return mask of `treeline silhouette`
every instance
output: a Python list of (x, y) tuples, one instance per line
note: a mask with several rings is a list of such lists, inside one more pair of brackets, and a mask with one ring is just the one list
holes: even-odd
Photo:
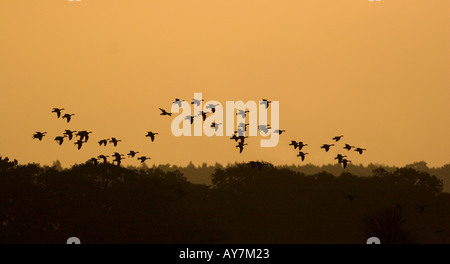
[[(217, 169), (222, 169), (229, 166), (236, 166), (238, 163), (224, 165), (217, 163), (213, 165), (209, 165), (206, 163), (196, 166), (191, 162), (185, 166), (180, 166), (168, 164), (155, 165), (151, 168), (157, 168), (166, 171), (174, 171), (178, 170), (183, 173), (186, 178), (193, 183), (204, 184), (211, 185), (211, 176), (215, 171)], [(308, 163), (310, 164), (276, 166), (279, 168), (285, 168), (308, 175), (318, 174), (324, 171), (338, 177), (343, 171), (342, 166), (338, 163), (329, 164), (320, 166)], [(430, 173), (443, 181), (444, 188), (444, 192), (450, 192), (450, 163), (440, 167), (428, 167), (425, 161), (411, 163), (403, 167), (414, 169), (418, 171)], [(349, 164), (345, 171), (358, 176), (365, 177), (373, 175), (373, 170), (377, 169), (381, 167), (389, 172), (393, 172), (399, 169), (400, 167), (375, 164), (370, 163), (366, 166), (359, 164)], [(130, 166), (131, 169), (136, 169), (136, 167)], [(142, 167), (146, 167), (145, 163)]]
[(450, 243), (450, 194), (443, 192), (443, 181), (427, 172), (408, 167), (400, 168), (391, 171), (380, 167), (373, 169), (371, 175), (363, 177), (346, 171), (337, 176), (324, 171), (310, 175), (288, 168), (279, 168), (264, 162), (258, 167), (243, 163), (215, 168), (211, 176), (211, 185), (191, 183), (179, 170), (172, 171), (159, 168), (127, 168), (108, 163), (96, 165), (90, 162), (75, 165), (66, 169), (56, 166), (41, 166), (37, 164), (20, 165), (17, 161), (0, 157), (0, 243), (65, 243), (68, 237), (76, 236), (84, 243), (364, 243), (370, 235), (379, 237), (383, 243)]

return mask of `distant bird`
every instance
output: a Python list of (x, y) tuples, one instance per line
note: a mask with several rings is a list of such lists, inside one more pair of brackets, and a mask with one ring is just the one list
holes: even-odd
[(62, 144), (64, 140), (64, 136), (56, 136), (54, 140), (58, 142), (59, 145), (63, 145)]
[(239, 127), (235, 132), (234, 130), (234, 134), (236, 135), (243, 136), (245, 135), (245, 130), (243, 130), (243, 129)]
[(239, 123), (237, 127), (243, 131), (245, 131), (243, 132), (247, 131), (247, 127), (250, 125), (247, 123)]
[(270, 106), (270, 103), (273, 102), (266, 99), (262, 99), (262, 102), (261, 100), (260, 104), (264, 104), (266, 109)]
[(297, 142), (297, 146), (299, 150), (303, 150), (301, 149), (305, 146), (308, 146), (308, 144), (304, 144), (302, 141), (298, 141), (300, 142)]
[(206, 109), (211, 109), (211, 112), (214, 113), (215, 113), (216, 107), (220, 105), (218, 104), (208, 104), (206, 107)]
[(258, 127), (259, 131), (262, 131), (267, 134), (268, 132), (269, 134), (270, 125), (259, 125)]
[(336, 154), (338, 155), (334, 158), (338, 160), (338, 163), (342, 163), (342, 160), (346, 157), (348, 157), (346, 155), (338, 154)]
[(419, 205), (416, 207), (422, 214), (427, 206), (425, 205)]
[(155, 135), (158, 135), (158, 133), (155, 133), (151, 131), (148, 131), (146, 137), (150, 137), (151, 141), (153, 142), (155, 138)]
[(218, 131), (220, 125), (222, 125), (222, 123), (220, 123), (212, 122), (211, 127), (212, 128), (216, 129), (214, 130), (217, 131)]
[(181, 100), (177, 98), (175, 98), (175, 102), (174, 100), (173, 104), (177, 104), (179, 108), (180, 107), (181, 109), (182, 103), (183, 102), (185, 101), (183, 100)]
[(234, 133), (230, 139), (235, 140), (237, 142), (239, 139), (237, 135), (235, 134)]
[(263, 163), (258, 161), (251, 161), (247, 164), (253, 168), (258, 168), (258, 170), (261, 170), (263, 166)]
[(99, 154), (98, 158), (103, 160), (103, 163), (106, 164), (107, 162), (107, 157), (108, 157), (110, 156), (100, 155)]
[(354, 199), (358, 197), (350, 194), (347, 195), (344, 197), (350, 201), (348, 202), (353, 202)]
[(354, 150), (359, 153), (360, 155), (364, 152), (363, 151), (367, 150), (363, 148), (359, 148), (359, 147)]
[(115, 148), (116, 147), (118, 142), (121, 142), (121, 140), (119, 140), (114, 137), (112, 137), (109, 142), (114, 144)]
[(236, 144), (236, 148), (239, 148), (240, 152), (241, 154), (245, 145), (249, 145), (248, 144), (241, 142), (237, 145)]
[(203, 119), (204, 122), (207, 117), (207, 113), (208, 113), (210, 112), (199, 111), (199, 114), (196, 116), (200, 116), (201, 115)]
[(191, 104), (196, 104), (194, 105), (200, 106), (201, 102), (205, 101), (204, 100), (204, 99), (199, 100), (197, 99), (193, 99), (193, 103), (192, 101)]
[(90, 159), (87, 161), (91, 162), (95, 165), (99, 164), (98, 163), (98, 162), (97, 158), (94, 157)]
[(115, 160), (114, 158), (113, 163), (116, 162), (118, 166), (120, 166), (122, 158), (123, 159), (125, 159), (121, 156), (115, 156)]
[(397, 203), (395, 205), (398, 210), (400, 211), (404, 210), (403, 209), (402, 205), (401, 205)]
[(63, 108), (53, 108), (52, 113), (56, 113), (57, 114), (57, 118), (60, 118), (61, 114), (61, 111), (65, 109)]
[(127, 155), (131, 157), (132, 158), (134, 158), (137, 153), (138, 153), (140, 152), (136, 152), (131, 150)]
[(73, 136), (73, 132), (74, 133), (78, 131), (65, 130), (65, 132), (63, 133), (65, 136), (66, 134), (69, 140), (72, 140)]
[(121, 154), (117, 152), (115, 152), (112, 156), (116, 158), (119, 157), (123, 157), (124, 155), (125, 154)]
[(439, 229), (434, 232), (436, 233), (441, 233), (445, 232), (445, 229)]
[(84, 142), (80, 139), (78, 140), (73, 144), (76, 145), (78, 146), (78, 150), (80, 150)]
[(299, 155), (298, 153), (297, 157), (301, 157), (301, 158), (303, 162), (305, 158), (305, 154), (306, 155), (310, 153), (305, 153), (301, 151), (299, 151)]
[(281, 134), (284, 132), (286, 132), (286, 130), (283, 130), (277, 129), (272, 132), (282, 135)]
[(161, 108), (158, 108), (161, 110), (161, 114), (159, 115), (166, 115), (170, 116), (173, 114), (171, 113), (170, 113), (165, 110)]
[(337, 142), (344, 136), (342, 135), (338, 136), (333, 137), (333, 139), (336, 143)]
[(190, 120), (190, 124), (193, 124), (194, 118), (196, 116), (192, 116), (189, 115), (185, 116), (184, 120), (185, 119), (186, 120)]
[(352, 146), (348, 144), (344, 144), (346, 145), (342, 148), (349, 150), (349, 151), (356, 146)]
[(320, 148), (326, 149), (325, 150), (327, 153), (332, 145), (333, 147), (334, 145), (334, 144), (323, 144)]
[(139, 161), (140, 159), (141, 163), (143, 163), (148, 159), (152, 159), (150, 157), (142, 156), (138, 158)]
[(82, 131), (78, 131), (76, 134), (77, 137), (78, 135), (83, 142), (84, 139), (84, 142), (87, 142), (89, 138), (89, 134), (93, 133), (90, 130), (89, 132), (84, 130)]
[(350, 160), (343, 158), (341, 161), (342, 164), (344, 169), (348, 166), (346, 165), (351, 162)]
[(243, 144), (244, 143), (246, 138), (248, 138), (248, 136), (239, 136), (237, 137), (240, 142), (237, 144)]
[(71, 121), (71, 117), (76, 114), (64, 114), (62, 118), (67, 120), (67, 124), (68, 123)]
[(37, 140), (42, 141), (42, 138), (48, 133), (46, 132), (35, 132), (35, 135), (34, 133), (32, 138), (35, 139), (39, 139)]
[(246, 113), (249, 113), (249, 110), (244, 110), (246, 111), (242, 110), (237, 110), (237, 114), (235, 115), (241, 115), (243, 119), (244, 118), (246, 117)]
[(108, 142), (108, 140), (111, 140), (108, 138), (106, 139), (102, 139), (98, 141), (99, 146), (103, 146), (102, 145), (106, 146)]

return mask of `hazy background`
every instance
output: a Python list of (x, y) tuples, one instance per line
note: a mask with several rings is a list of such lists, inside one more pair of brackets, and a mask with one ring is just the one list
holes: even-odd
[[(0, 155), (18, 159), (20, 163), (35, 162), (48, 165), (58, 158), (64, 166), (85, 161), (93, 156), (135, 150), (152, 158), (147, 164), (223, 163), (261, 159), (278, 164), (300, 163), (295, 151), (288, 146), (291, 139), (302, 140), (310, 145), (306, 162), (321, 164), (331, 163), (336, 152), (326, 153), (318, 147), (323, 143), (330, 143), (333, 136), (342, 134), (346, 136), (338, 143), (348, 143), (369, 149), (361, 156), (353, 151), (349, 158), (355, 163), (377, 163), (400, 166), (423, 159), (431, 166), (440, 166), (449, 162), (450, 144), (450, 1), (389, 0), (370, 2), (365, 0), (319, 1), (315, 0), (269, 1), (244, 0), (206, 1), (83, 0), (79, 3), (60, 0), (1, 0), (0, 7)], [(280, 127), (287, 130), (277, 148), (259, 148), (259, 138), (251, 138), (241, 155), (235, 147), (235, 143), (224, 137), (173, 137), (170, 131), (171, 118), (159, 116), (159, 107), (170, 109), (170, 104), (175, 97), (191, 100), (194, 92), (202, 92), (205, 100), (258, 100), (265, 98), (280, 101)], [(58, 146), (53, 139), (66, 129), (94, 131), (90, 140), (79, 152), (71, 142)], [(69, 125), (51, 112), (52, 107), (65, 107), (68, 113), (76, 113)], [(96, 140), (114, 136), (123, 140), (118, 147), (99, 147)], [(34, 131), (48, 131), (48, 136), (41, 142), (31, 138)], [(149, 130), (161, 133), (153, 143), (143, 136)], [(137, 165), (139, 161), (126, 159), (123, 164)]]

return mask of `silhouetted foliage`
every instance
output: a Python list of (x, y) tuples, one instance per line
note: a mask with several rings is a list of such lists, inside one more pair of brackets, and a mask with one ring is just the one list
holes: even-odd
[(341, 172), (338, 176), (326, 171), (319, 171), (310, 175), (287, 168), (276, 167), (269, 163), (261, 162), (262, 166), (253, 166), (247, 163), (224, 166), (189, 166), (190, 172), (213, 169), (209, 184), (196, 184), (189, 181), (178, 167), (169, 165), (150, 168), (144, 166), (127, 168), (111, 164), (95, 164), (88, 162), (65, 169), (34, 164), (21, 165), (16, 161), (0, 157), (0, 243), (64, 243), (68, 237), (77, 236), (85, 243), (362, 243), (371, 235), (379, 236), (383, 243), (448, 243), (450, 238), (445, 230), (450, 230), (450, 194), (442, 192), (442, 180), (425, 172), (408, 167), (389, 170), (382, 168), (374, 168), (371, 176), (362, 177), (350, 171)]

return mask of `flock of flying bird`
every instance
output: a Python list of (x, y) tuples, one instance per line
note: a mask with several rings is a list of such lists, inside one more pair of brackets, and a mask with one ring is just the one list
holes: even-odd
[[(54, 140), (58, 143), (56, 144), (62, 145), (66, 138), (70, 141), (75, 137), (79, 138), (75, 141), (74, 145), (76, 145), (78, 150), (80, 150), (84, 144), (88, 142), (89, 136), (93, 131), (80, 130), (82, 131), (76, 131), (67, 129), (60, 135), (55, 137)], [(121, 140), (114, 137), (109, 138), (105, 138), (98, 141), (99, 146), (105, 146), (109, 143), (116, 147)], [(56, 113), (56, 117), (66, 119), (68, 124), (71, 120), (71, 117), (75, 114), (66, 114), (62, 115), (62, 111), (66, 109), (62, 108), (53, 108), (52, 113)], [(103, 154), (96, 157), (94, 157), (88, 160), (96, 165), (101, 161), (106, 164), (108, 156)], [(113, 163), (116, 162), (119, 166), (122, 160), (126, 157), (124, 156), (126, 155), (115, 152), (111, 156), (114, 158)], [(41, 142), (45, 135), (46, 137), (47, 132), (42, 132), (38, 131), (33, 134), (33, 139), (37, 139)], [(148, 131), (145, 137), (149, 137), (153, 143), (155, 139), (155, 135), (159, 134), (151, 131)], [(127, 155), (131, 158), (133, 158), (140, 152), (131, 150)], [(136, 158), (143, 163), (151, 157), (141, 156)]]
[[(66, 139), (71, 140), (75, 137), (79, 138), (74, 143), (79, 151), (84, 144), (88, 142), (89, 136), (92, 132), (84, 130), (80, 131), (74, 131), (67, 128), (62, 134), (55, 137), (54, 140), (61, 146)], [(243, 152), (245, 146), (247, 146), (245, 132), (247, 131), (248, 123), (239, 123), (233, 135), (230, 139), (235, 141), (236, 145), (235, 147), (239, 149), (239, 153)], [(209, 112), (199, 111), (197, 115), (189, 115), (184, 118), (193, 124), (195, 117), (201, 117), (204, 122), (208, 114), (214, 113), (218, 104), (209, 104), (204, 107), (210, 110)], [(292, 146), (299, 151), (297, 156), (303, 161), (308, 153), (302, 151), (304, 147), (309, 146), (302, 141), (296, 141), (292, 140), (289, 146)], [(56, 117), (65, 119), (69, 124), (74, 114), (62, 113), (65, 108), (53, 108), (52, 113), (56, 113)], [(107, 146), (110, 142), (115, 148), (121, 140), (114, 137), (102, 139), (98, 141), (99, 146)], [(335, 158), (345, 169), (350, 161), (346, 155), (338, 154)], [(115, 152), (110, 156), (114, 158), (113, 163), (116, 162), (119, 166), (126, 155)], [(91, 158), (90, 161), (96, 164), (99, 162), (107, 163), (108, 156), (104, 155), (100, 155), (97, 157)], [(343, 148), (349, 151), (353, 149), (360, 154), (367, 149), (346, 144)], [(48, 132), (34, 132), (33, 138), (41, 141)], [(271, 128), (270, 124), (257, 126), (260, 132), (268, 133)], [(245, 119), (250, 110), (237, 110), (236, 115)], [(144, 137), (149, 137), (152, 142), (155, 140), (155, 136), (159, 134), (149, 130)], [(320, 148), (327, 152), (336, 144), (323, 144)], [(267, 109), (272, 101), (263, 98), (260, 104), (264, 104)], [(171, 113), (159, 107), (162, 116), (171, 116)], [(133, 159), (139, 152), (131, 150), (127, 155)], [(210, 128), (218, 129), (222, 123), (213, 122)], [(176, 98), (173, 103), (181, 107), (183, 100)], [(203, 100), (192, 99), (194, 100), (190, 103), (199, 106)], [(137, 158), (143, 163), (150, 158), (146, 156), (141, 156)], [(252, 167), (256, 167), (260, 168), (262, 163), (258, 162), (251, 162)], [(343, 135), (332, 137), (335, 143), (340, 141)], [(275, 129), (273, 133), (283, 134), (287, 130)]]
[[(297, 157), (301, 157), (302, 161), (304, 161), (306, 155), (309, 154), (302, 151), (303, 147), (308, 146), (308, 145), (301, 141), (295, 141), (293, 139), (289, 145), (294, 147), (294, 149), (298, 149), (299, 153), (298, 153)], [(342, 164), (342, 165), (344, 169), (347, 167), (347, 164), (351, 162), (352, 161), (348, 160), (346, 155), (341, 154), (337, 154), (335, 158), (333, 158), (339, 162), (337, 163)], [(357, 147), (353, 146), (349, 144), (344, 144), (346, 145), (342, 148), (348, 151), (349, 151), (353, 149), (361, 155), (366, 149), (365, 148)], [(322, 144), (321, 148), (327, 152), (331, 149), (330, 148), (335, 146), (334, 142), (333, 144)], [(342, 137), (345, 137), (342, 135), (341, 135), (331, 138), (336, 142), (340, 141)]]

